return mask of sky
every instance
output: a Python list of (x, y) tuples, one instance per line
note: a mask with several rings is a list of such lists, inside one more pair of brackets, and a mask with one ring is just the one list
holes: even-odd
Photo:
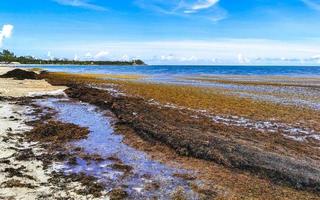
[(320, 0), (0, 0), (0, 49), (8, 49), (13, 51), (18, 55), (30, 55), (42, 59), (63, 58), (79, 60), (122, 60), (141, 59), (150, 64), (248, 65), (320, 65)]

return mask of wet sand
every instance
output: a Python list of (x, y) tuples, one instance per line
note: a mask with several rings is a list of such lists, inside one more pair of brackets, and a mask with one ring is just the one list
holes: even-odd
[(222, 89), (227, 93), (257, 100), (268, 101), (275, 103), (278, 103), (286, 105), (294, 105), (300, 107), (307, 107), (313, 109), (320, 110), (320, 78), (314, 77), (299, 77), (277, 76), (230, 76), (224, 75), (226, 76), (205, 76), (183, 77), (181, 79), (193, 82), (195, 84), (206, 84), (212, 87)]

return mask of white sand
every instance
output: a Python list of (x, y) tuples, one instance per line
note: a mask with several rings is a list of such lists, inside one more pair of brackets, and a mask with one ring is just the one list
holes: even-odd
[(8, 67), (0, 66), (0, 74), (3, 74), (11, 70), (16, 69), (13, 67)]
[[(25, 167), (25, 170), (21, 171), (24, 175), (29, 175), (36, 178), (33, 180), (23, 177), (8, 177), (8, 173), (4, 172), (0, 172), (0, 199), (9, 199), (11, 196), (15, 199), (35, 199), (39, 193), (43, 193), (48, 189), (41, 185), (42, 183), (46, 183), (49, 177), (47, 176), (45, 172), (42, 168), (42, 163), (39, 161), (19, 161), (15, 159), (15, 154), (19, 151), (16, 149), (25, 149), (30, 148), (30, 144), (25, 144), (22, 146), (18, 141), (19, 138), (24, 131), (30, 130), (31, 127), (26, 126), (23, 122), (27, 119), (23, 118), (24, 107), (20, 106), (14, 105), (7, 102), (0, 102), (0, 111), (1, 115), (0, 120), (0, 149), (1, 147), (0, 156), (0, 161), (10, 160), (9, 164), (4, 163), (0, 163), (0, 170), (2, 171), (6, 168), (14, 168)], [(22, 183), (26, 184), (30, 184), (37, 187), (37, 190), (25, 187), (15, 187), (11, 188), (5, 186), (5, 181), (16, 180)], [(34, 151), (37, 147), (34, 147)], [(12, 116), (13, 118), (9, 118)]]
[[(49, 83), (44, 80), (20, 80), (6, 79), (0, 78), (0, 96), (11, 97), (35, 96), (40, 95), (56, 95), (63, 94), (63, 90), (67, 89), (65, 88), (67, 87), (53, 86), (49, 84)], [(0, 67), (0, 74), (3, 74), (13, 69), (15, 69), (11, 67)]]
[[(18, 153), (30, 150), (36, 155), (41, 155), (45, 150), (37, 143), (30, 143), (22, 142), (23, 134), (32, 128), (26, 125), (25, 122), (29, 120), (26, 114), (33, 109), (27, 106), (18, 105), (11, 101), (0, 101), (0, 199), (15, 199), (19, 200), (48, 199), (96, 199), (91, 195), (83, 196), (76, 193), (76, 191), (83, 188), (80, 182), (67, 183), (55, 185), (49, 181), (50, 176), (54, 169), (54, 166), (48, 169), (44, 169), (42, 161), (36, 160), (18, 160), (17, 157)], [(33, 96), (47, 94), (55, 95), (58, 94), (62, 94), (65, 87), (58, 87), (52, 86), (44, 80), (23, 80), (23, 81), (8, 79), (4, 79), (0, 78), (0, 96), (14, 97)], [(9, 172), (5, 172), (5, 169), (16, 169), (23, 174), (23, 177), (9, 176)], [(14, 68), (0, 67), (0, 75)], [(11, 182), (14, 181), (23, 185), (13, 186), (6, 185)], [(59, 163), (54, 163), (54, 165), (59, 165)]]
[[(18, 153), (30, 149), (36, 155), (40, 155), (45, 151), (38, 143), (28, 143), (19, 141), (25, 131), (29, 131), (32, 127), (25, 125), (25, 121), (27, 120), (26, 113), (31, 109), (26, 106), (15, 105), (11, 102), (6, 102), (0, 101), (0, 159), (0, 199), (17, 199), (30, 200), (37, 199), (42, 196), (45, 199), (57, 199), (61, 198), (82, 199), (94, 199), (92, 195), (84, 196), (76, 194), (76, 191), (83, 188), (80, 183), (77, 182), (65, 184), (62, 186), (58, 186), (48, 181), (53, 170), (49, 168), (45, 170), (41, 161), (33, 160), (22, 161), (16, 159)], [(18, 176), (9, 177), (9, 173), (3, 171), (7, 168), (12, 168), (17, 169), (22, 167), (23, 169), (18, 171), (22, 173), (24, 177), (16, 177)], [(18, 181), (22, 184), (29, 184), (35, 188), (30, 188), (26, 185), (24, 185), (17, 187), (10, 187), (5, 184), (9, 182), (7, 181)], [(9, 164), (4, 162), (10, 160)], [(46, 198), (47, 194), (52, 196)]]

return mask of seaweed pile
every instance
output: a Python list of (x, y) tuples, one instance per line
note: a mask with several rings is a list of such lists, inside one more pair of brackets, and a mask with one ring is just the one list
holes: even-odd
[(146, 139), (160, 141), (174, 149), (178, 153), (185, 156), (190, 156), (215, 162), (230, 168), (243, 170), (266, 177), (275, 182), (280, 184), (284, 183), (299, 189), (306, 189), (314, 191), (320, 191), (320, 165), (318, 153), (312, 148), (296, 142), (288, 140), (279, 134), (276, 134), (272, 136), (242, 128), (213, 123), (212, 121), (204, 116), (193, 116), (197, 115), (188, 110), (179, 110), (150, 104), (142, 98), (137, 97), (119, 96), (114, 96), (107, 91), (92, 88), (83, 86), (73, 86), (65, 92), (69, 97), (73, 98), (96, 105), (103, 109), (111, 110), (119, 120), (118, 124), (124, 125), (134, 129), (137, 134)]
[(14, 78), (16, 80), (22, 80), (29, 79), (34, 80), (38, 79), (38, 76), (35, 72), (23, 70), (21, 69), (16, 69), (12, 70), (0, 76), (0, 78)]
[(58, 122), (60, 121), (47, 121), (49, 122), (43, 124), (39, 124), (32, 130), (26, 134), (32, 141), (48, 142), (61, 143), (65, 143), (76, 140), (85, 139), (89, 133), (89, 130), (86, 128), (79, 127), (73, 124)]

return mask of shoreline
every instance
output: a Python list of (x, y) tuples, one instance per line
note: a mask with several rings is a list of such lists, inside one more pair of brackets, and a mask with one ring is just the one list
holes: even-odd
[[(84, 186), (81, 182), (81, 179), (71, 178), (55, 172), (53, 166), (57, 164), (57, 160), (54, 159), (54, 155), (48, 151), (45, 144), (27, 139), (25, 134), (32, 130), (35, 125), (31, 122), (42, 124), (42, 121), (36, 122), (38, 115), (34, 113), (37, 108), (30, 104), (28, 99), (23, 98), (21, 99), (15, 99), (5, 100), (0, 102), (0, 111), (8, 116), (0, 119), (1, 124), (0, 131), (1, 144), (0, 165), (1, 174), (0, 189), (0, 197), (6, 199), (27, 199), (50, 198), (56, 199), (63, 198), (73, 198), (80, 199), (84, 198), (97, 199), (91, 194), (79, 195), (77, 190), (81, 190)], [(54, 182), (55, 178), (59, 180), (60, 184)], [(89, 183), (94, 184), (94, 179)]]
[[(83, 101), (87, 101), (105, 108), (108, 108), (108, 103), (107, 104), (103, 103), (104, 101), (105, 100), (100, 100), (102, 101), (92, 99), (92, 101), (90, 100), (90, 91), (96, 90), (97, 89), (92, 89), (84, 90), (84, 93), (81, 93), (81, 89), (79, 90), (75, 89), (74, 97), (79, 98)], [(118, 95), (116, 91), (114, 94), (114, 88), (110, 87), (108, 87), (108, 83), (104, 82), (101, 82), (97, 80), (97, 82), (92, 82), (97, 85), (102, 84), (107, 84), (104, 86), (105, 90), (102, 89), (103, 87), (101, 89), (104, 91), (98, 91), (93, 95), (95, 98), (101, 94), (102, 96), (97, 99), (109, 99), (105, 102), (109, 102), (109, 107), (110, 105), (110, 101), (113, 102), (107, 96), (100, 93), (111, 91), (111, 96), (113, 91), (113, 95)], [(54, 75), (50, 78), (52, 79), (48, 78), (50, 82), (51, 82), (57, 85), (60, 85), (59, 82), (63, 84), (64, 84), (68, 85), (67, 82), (62, 81), (69, 76), (63, 77), (61, 78), (63, 79), (54, 79), (58, 77), (55, 77)], [(75, 80), (75, 81), (77, 85), (81, 85), (81, 80)], [(282, 144), (290, 144), (290, 141), (291, 140), (287, 140), (282, 141), (285, 142)], [(90, 80), (83, 79), (82, 85), (83, 84), (87, 83), (85, 82), (90, 82)], [(299, 143), (294, 143), (296, 144), (291, 144), (294, 148), (295, 145), (300, 146)], [(148, 131), (148, 135), (152, 135), (154, 133), (149, 132), (149, 129)], [(140, 123), (136, 121), (135, 120), (133, 124), (138, 124)], [(123, 92), (124, 91), (120, 92), (120, 96), (122, 96)], [(153, 111), (155, 112), (148, 112), (151, 113), (157, 113), (157, 111)], [(274, 140), (280, 139), (281, 138), (274, 139), (276, 138), (271, 139)], [(75, 85), (70, 83), (70, 85), (76, 86)], [(140, 116), (145, 119), (145, 116)], [(312, 147), (311, 149), (309, 150), (314, 151)], [(137, 113), (141, 114), (138, 112), (134, 112), (132, 113)], [(296, 150), (300, 152), (301, 149)], [(122, 84), (118, 82), (120, 86)], [(124, 108), (120, 110), (124, 111)], [(165, 117), (159, 117), (162, 119)], [(185, 144), (189, 144), (187, 141)], [(268, 136), (269, 135), (266, 135), (266, 139)], [(117, 82), (115, 83), (112, 84), (117, 84)], [(128, 121), (132, 121), (130, 120), (125, 120)], [(128, 111), (129, 113), (132, 111)], [(144, 138), (145, 134), (144, 136), (141, 136)], [(266, 141), (269, 140), (267, 138)], [(127, 83), (122, 83), (124, 84), (128, 83), (126, 82)], [(85, 96), (89, 95), (88, 97)], [(292, 147), (287, 146), (290, 148)], [(169, 135), (169, 133), (166, 134)], [(166, 137), (166, 135), (163, 136)], [(144, 108), (145, 110), (145, 105)], [(153, 115), (155, 114), (150, 114)], [(174, 121), (176, 120), (171, 120)], [(193, 148), (196, 149), (198, 148)]]
[[(306, 182), (300, 186), (295, 184), (304, 180), (299, 180), (299, 176), (289, 169), (283, 171), (273, 168), (275, 172), (280, 172), (280, 174), (273, 174), (262, 168), (276, 167), (274, 163), (266, 167), (261, 163), (268, 162), (262, 155), (253, 160), (248, 158), (260, 149), (264, 150), (263, 154), (271, 152), (270, 156), (277, 159), (290, 158), (283, 163), (288, 166), (294, 166), (293, 159), (300, 164), (304, 165), (303, 169), (318, 168), (311, 165), (310, 159), (317, 163), (319, 154), (306, 142), (301, 143), (287, 139), (280, 135), (270, 138), (269, 134), (232, 125), (221, 125), (221, 122), (209, 122), (208, 117), (192, 110), (180, 109), (172, 105), (168, 107), (161, 103), (150, 102), (143, 96), (138, 97), (124, 89), (125, 82), (98, 80), (92, 77), (88, 79), (81, 77), (82, 83), (70, 81), (69, 77), (59, 77), (49, 74), (45, 75), (46, 80), (53, 85), (63, 87), (69, 86), (65, 93), (74, 100), (90, 103), (97, 106), (103, 111), (111, 111), (114, 115), (116, 121), (115, 126), (118, 134), (125, 136), (124, 142), (146, 153), (154, 159), (173, 166), (190, 170), (197, 171), (196, 177), (189, 177), (184, 174), (184, 179), (203, 180), (205, 185), (201, 187), (195, 185), (189, 180), (194, 190), (201, 194), (214, 195), (210, 197), (229, 199), (237, 199), (249, 197), (256, 198), (273, 199), (290, 198), (305, 199), (318, 198), (320, 194), (312, 189), (317, 190), (316, 178), (307, 180), (314, 180), (316, 185)], [(70, 178), (61, 175), (54, 179), (69, 180), (78, 180), (78, 185), (82, 185), (83, 180), (76, 177)], [(77, 151), (75, 155), (65, 155), (63, 160), (68, 160), (83, 153)], [(274, 149), (273, 144), (281, 144), (283, 149)], [(303, 156), (307, 156), (309, 161), (299, 163)], [(203, 137), (213, 143), (202, 144)], [(40, 109), (38, 114), (42, 115), (47, 112)], [(129, 82), (127, 88), (136, 89)], [(68, 193), (68, 195), (79, 195), (74, 189), (74, 193)], [(241, 153), (243, 146), (248, 149)], [(208, 148), (215, 146), (214, 152)], [(44, 98), (39, 93), (37, 98)], [(100, 195), (111, 195), (104, 192)], [(14, 144), (20, 144), (17, 139)], [(240, 145), (233, 147), (233, 143)], [(140, 82), (136, 87), (141, 87)], [(168, 87), (165, 91), (171, 91)], [(56, 120), (54, 116), (49, 118)], [(208, 131), (208, 135), (203, 134)], [(220, 145), (221, 149), (215, 145)], [(279, 157), (274, 157), (276, 153)], [(66, 181), (66, 185), (71, 183)], [(81, 195), (76, 198), (82, 198)]]
[(89, 66), (87, 67), (94, 66), (150, 66), (146, 64), (144, 65), (121, 65), (117, 64), (113, 65), (103, 65), (91, 64), (93, 65), (89, 64), (0, 64), (0, 68), (5, 67), (15, 67), (17, 68), (27, 66), (31, 66), (29, 67), (34, 66)]
[[(225, 67), (320, 67), (319, 65), (230, 65), (226, 64), (212, 65), (206, 65), (196, 64), (198, 65), (190, 64), (176, 64), (178, 65), (172, 64), (147, 64), (145, 65), (136, 65), (139, 66), (188, 66), (196, 66), (213, 67), (220, 67), (218, 66)], [(65, 64), (16, 64), (16, 65), (22, 65), (22, 66), (27, 65), (67, 65)], [(0, 67), (5, 66), (10, 66), (15, 64), (4, 64), (0, 64)], [(91, 66), (93, 65), (89, 65), (87, 66)], [(101, 65), (97, 65), (95, 66), (99, 66)]]
[[(33, 103), (34, 99), (39, 98), (45, 98), (54, 89), (61, 90), (61, 87), (53, 87), (47, 83), (46, 87), (41, 86), (39, 91), (39, 80), (34, 80), (29, 86), (34, 86), (24, 88), (25, 84), (20, 85), (22, 92), (15, 94), (16, 87), (7, 87), (9, 96), (0, 95), (0, 110), (1, 114), (0, 123), (0, 144), (1, 148), (0, 161), (1, 180), (0, 183), (0, 198), (7, 199), (33, 199), (44, 198), (59, 199), (63, 198), (86, 199), (99, 199), (103, 196), (107, 196), (105, 192), (100, 194), (92, 191), (84, 192), (80, 195), (79, 191), (90, 185), (96, 186), (96, 180), (87, 176), (79, 175), (67, 176), (56, 171), (54, 166), (59, 164), (62, 160), (68, 158), (59, 158), (59, 152), (56, 152), (55, 147), (48, 148), (48, 144), (34, 140), (30, 140), (26, 135), (41, 123), (42, 125), (47, 118), (51, 118), (54, 113), (46, 108), (41, 108)], [(15, 80), (4, 79), (0, 79), (0, 83), (5, 81), (11, 83)], [(11, 70), (11, 67), (5, 70)], [(34, 95), (30, 94), (34, 91)]]

